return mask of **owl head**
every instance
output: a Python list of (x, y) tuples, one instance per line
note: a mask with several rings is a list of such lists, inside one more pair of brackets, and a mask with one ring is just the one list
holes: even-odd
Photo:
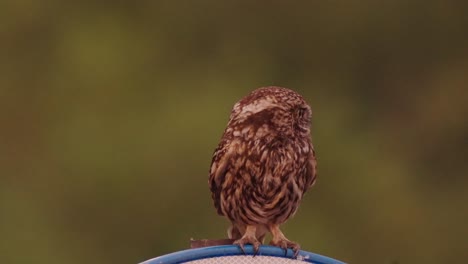
[(310, 107), (305, 101), (301, 95), (289, 89), (280, 87), (271, 86), (269, 87), (263, 87), (255, 90), (235, 104), (230, 117), (230, 124), (244, 126), (246, 130), (250, 126), (255, 128), (268, 126), (269, 130), (274, 130), (281, 134), (289, 136), (309, 136), (312, 111)]

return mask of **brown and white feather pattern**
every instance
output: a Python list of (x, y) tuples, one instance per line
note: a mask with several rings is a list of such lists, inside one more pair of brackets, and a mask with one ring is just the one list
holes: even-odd
[(310, 136), (311, 109), (302, 97), (294, 91), (285, 88), (275, 87), (263, 87), (252, 92), (237, 103), (232, 110), (229, 121), (221, 140), (213, 155), (209, 179), (209, 184), (216, 209), (220, 215), (224, 215), (236, 226), (254, 225), (263, 226), (283, 223), (296, 212), (304, 194), (310, 186), (314, 184), (316, 177), (316, 163), (315, 154)]

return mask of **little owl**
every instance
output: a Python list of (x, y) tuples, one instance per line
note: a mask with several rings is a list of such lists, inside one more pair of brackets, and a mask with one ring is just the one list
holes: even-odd
[(316, 179), (316, 163), (315, 154), (310, 136), (311, 109), (300, 94), (288, 89), (279, 87), (265, 87), (255, 90), (235, 104), (231, 112), (230, 118), (221, 140), (213, 155), (209, 178), (209, 185), (217, 212), (229, 219), (232, 224), (228, 230), (229, 237), (243, 250), (245, 244), (251, 244), (257, 253), (267, 232), (271, 232), (272, 238), (270, 245), (278, 246), (286, 250), (291, 247), (297, 256), (299, 245), (287, 239), (280, 229), (280, 225), (295, 214), (302, 198), (309, 187), (313, 185)]

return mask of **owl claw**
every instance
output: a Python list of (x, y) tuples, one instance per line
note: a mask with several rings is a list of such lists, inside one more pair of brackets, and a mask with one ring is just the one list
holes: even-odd
[(298, 243), (290, 241), (286, 239), (281, 239), (283, 240), (274, 241), (273, 239), (270, 243), (270, 245), (279, 247), (285, 250), (285, 257), (287, 254), (288, 248), (290, 248), (292, 249), (294, 253), (293, 258), (297, 258), (297, 257), (299, 253), (300, 247)]
[(242, 237), (242, 238), (237, 240), (233, 242), (234, 245), (238, 245), (243, 253), (244, 254), (246, 254), (244, 247), (244, 245), (249, 244), (250, 244), (253, 246), (254, 252), (254, 257), (258, 254), (259, 250), (259, 248), (261, 244), (256, 238), (252, 237)]

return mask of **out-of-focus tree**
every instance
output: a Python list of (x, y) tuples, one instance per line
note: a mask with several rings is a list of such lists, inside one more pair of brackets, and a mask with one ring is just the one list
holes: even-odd
[(131, 2), (53, 1), (5, 1), (0, 6), (0, 263), (132, 263), (188, 247), (188, 238), (219, 238), (225, 236), (226, 222), (214, 213), (207, 185), (208, 169), (212, 153), (221, 135), (233, 103), (248, 92), (260, 86), (275, 85), (289, 87), (303, 94), (313, 108), (313, 135), (319, 163), (319, 182), (307, 195), (296, 217), (287, 224), (286, 232), (307, 250), (331, 256), (352, 263), (461, 263), (467, 259), (468, 229), (467, 193), (468, 93), (468, 5), (460, 1), (366, 1), (341, 2), (231, 1), (143, 1)]

